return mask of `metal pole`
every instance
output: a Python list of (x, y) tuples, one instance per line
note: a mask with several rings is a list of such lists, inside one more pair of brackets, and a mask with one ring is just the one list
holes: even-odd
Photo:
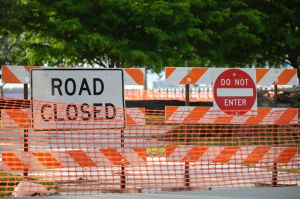
[[(278, 182), (278, 180), (277, 175), (278, 177), (277, 163), (275, 162), (273, 163), (272, 178), (272, 185), (273, 187), (277, 186)], [(277, 102), (278, 90), (277, 85), (274, 85), (274, 105), (277, 109)], [(279, 137), (278, 133), (279, 133), (277, 128), (278, 126), (279, 125), (275, 125), (276, 129), (275, 130), (274, 140), (277, 145), (278, 139), (278, 135)]]
[[(24, 131), (24, 147), (23, 145), (24, 152), (28, 152), (29, 148), (28, 141), (28, 130), (25, 126)], [(24, 84), (24, 100), (28, 100), (28, 84)], [(24, 170), (23, 176), (26, 178), (27, 176), (28, 178), (28, 170)]]
[[(190, 169), (189, 163), (191, 162), (186, 161), (185, 164), (185, 168), (184, 183), (185, 188), (188, 189), (190, 188), (190, 171), (189, 167)], [(187, 84), (185, 86), (185, 106), (189, 106), (190, 104), (189, 94), (190, 86), (191, 85)], [(187, 139), (187, 140), (189, 144), (189, 139)]]
[[(126, 186), (126, 176), (125, 169), (125, 165), (121, 165), (121, 169), (120, 184), (120, 188), (121, 190), (125, 190)], [(124, 130), (121, 130), (121, 148), (123, 149), (125, 145), (124, 146), (125, 141), (124, 140), (125, 136), (124, 134)]]

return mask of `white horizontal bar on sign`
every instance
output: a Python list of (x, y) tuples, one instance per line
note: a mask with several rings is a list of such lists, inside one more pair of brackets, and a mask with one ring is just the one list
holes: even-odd
[(253, 95), (253, 89), (249, 88), (218, 88), (217, 91), (217, 96), (222, 97), (252, 97)]

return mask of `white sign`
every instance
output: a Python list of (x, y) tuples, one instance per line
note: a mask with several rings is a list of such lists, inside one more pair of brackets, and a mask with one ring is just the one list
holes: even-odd
[(123, 69), (33, 69), (31, 72), (31, 99), (36, 100), (42, 100), (33, 102), (33, 120), (34, 128), (61, 129), (65, 129), (112, 128), (123, 128), (125, 123), (123, 107), (125, 107), (124, 98)]
[(214, 69), (214, 82), (213, 87), (214, 99), (213, 106), (214, 104), (214, 109), (218, 110), (222, 110), (224, 113), (228, 114), (243, 115), (247, 113), (254, 114), (251, 110), (257, 110), (257, 103), (256, 80), (256, 74), (255, 69), (253, 69), (225, 68), (227, 69)]

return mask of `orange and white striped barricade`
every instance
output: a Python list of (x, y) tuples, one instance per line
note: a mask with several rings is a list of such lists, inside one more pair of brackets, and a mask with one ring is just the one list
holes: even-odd
[(145, 68), (123, 68), (124, 74), (124, 84), (127, 85), (144, 85), (145, 81)]
[(41, 148), (31, 148), (30, 152), (12, 151), (3, 151), (1, 154), (1, 162), (3, 170), (12, 171), (22, 171), (27, 169), (31, 172), (51, 169), (72, 168), (76, 169), (77, 168), (107, 167), (111, 167), (123, 165), (141, 165), (146, 164), (147, 159), (146, 148), (99, 148), (77, 149), (65, 149), (57, 150), (53, 149), (46, 151)]
[[(2, 109), (1, 112), (1, 118), (2, 128), (22, 128), (31, 126), (32, 124), (31, 125), (33, 118), (33, 113), (37, 114), (35, 113), (37, 112), (30, 110), (32, 109)], [(125, 110), (124, 108), (126, 115), (126, 125), (130, 126), (141, 125), (145, 125), (145, 108), (126, 108)], [(39, 125), (35, 127), (37, 127), (46, 128), (54, 125), (54, 122), (50, 123), (52, 124), (46, 125)], [(95, 127), (96, 127), (101, 124), (99, 122), (95, 122), (90, 124), (90, 126)], [(79, 121), (79, 127), (82, 126), (88, 127), (84, 123)], [(73, 127), (75, 126), (76, 122), (73, 121), (69, 124), (73, 126), (72, 129), (74, 129)], [(35, 122), (41, 124), (46, 122), (39, 121), (41, 122)], [(63, 125), (63, 129), (64, 128), (68, 127), (64, 124)], [(49, 115), (45, 114), (46, 115), (45, 117), (51, 116)], [(121, 115), (122, 113), (124, 113), (119, 111)], [(55, 126), (58, 127), (56, 124)]]
[(297, 151), (297, 147), (284, 147), (262, 146), (166, 146), (165, 149), (166, 161), (177, 162), (201, 162), (201, 164), (264, 164), (273, 163), (286, 164), (292, 161), (294, 164), (299, 163), (300, 159), (300, 155)]
[(211, 84), (212, 82), (212, 73), (211, 69), (207, 68), (187, 67), (166, 67), (165, 70), (165, 78), (168, 83), (179, 84)]
[[(7, 65), (3, 65), (2, 68), (2, 80), (4, 83), (29, 84), (30, 82), (30, 71), (31, 69), (40, 68), (44, 68), (41, 66), (21, 66)], [(124, 84), (127, 85), (144, 85), (145, 79), (145, 68), (125, 68), (123, 69), (124, 73)]]
[[(213, 81), (213, 75), (219, 70), (223, 70), (220, 68), (212, 68), (190, 67), (165, 67), (166, 80), (167, 82), (177, 84), (211, 84)], [(278, 85), (298, 85), (297, 71), (296, 69), (274, 68), (269, 69), (265, 68), (248, 69), (256, 71), (256, 84), (263, 86), (268, 86), (277, 84)]]
[(256, 71), (256, 82), (257, 84), (262, 86), (279, 85), (298, 85), (298, 83), (297, 70), (295, 69), (275, 68), (277, 69), (271, 68), (273, 69), (257, 68)]
[(3, 65), (2, 68), (2, 81), (5, 83), (25, 84), (29, 84), (30, 82), (30, 70), (36, 68), (43, 68), (40, 66), (15, 66)]
[(298, 124), (298, 108), (257, 108), (257, 113), (244, 115), (230, 115), (226, 114), (221, 111), (217, 111), (210, 107), (204, 107), (182, 106), (167, 106), (165, 109), (165, 115), (166, 123), (170, 123), (187, 124), (191, 123), (198, 124), (233, 124), (256, 125), (263, 125)]
[(127, 108), (125, 109), (126, 115), (126, 124), (129, 126), (144, 125), (146, 124), (145, 113), (145, 108)]

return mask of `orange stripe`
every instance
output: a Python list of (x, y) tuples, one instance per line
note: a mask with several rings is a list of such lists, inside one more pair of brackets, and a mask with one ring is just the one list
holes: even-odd
[(31, 69), (41, 68), (41, 66), (24, 66), (25, 70), (27, 70), (29, 73)]
[(37, 160), (47, 169), (58, 168), (62, 168), (62, 167), (61, 163), (54, 158), (51, 153), (47, 152), (34, 152), (32, 153)]
[(10, 118), (10, 119), (14, 120), (17, 124), (19, 126), (25, 128), (29, 126), (30, 126), (30, 117), (29, 119), (28, 114), (24, 113), (23, 110), (19, 109), (3, 109), (3, 110)]
[(221, 152), (213, 161), (215, 163), (226, 163), (231, 160), (232, 156), (234, 156), (236, 153), (240, 148), (240, 146), (228, 146), (224, 148)]
[(248, 155), (248, 156), (243, 163), (248, 164), (257, 164), (269, 150), (271, 148), (267, 147), (258, 147), (254, 149), (251, 154)]
[(13, 170), (28, 170), (28, 169), (25, 165), (14, 152), (2, 152), (2, 161), (6, 164), (7, 164), (10, 169)]
[(181, 161), (184, 162), (194, 162), (198, 161), (199, 158), (207, 151), (208, 147), (206, 146), (200, 146), (198, 147), (193, 147), (186, 155)]
[(218, 115), (218, 117), (214, 122), (214, 124), (230, 124), (232, 119), (233, 119), (233, 117), (229, 115)]
[(266, 74), (269, 70), (270, 69), (256, 69), (256, 82), (258, 85), (261, 80)]
[(116, 150), (118, 149), (100, 149), (100, 152), (104, 154), (110, 161), (113, 165), (126, 165), (130, 163)]
[(97, 165), (87, 154), (80, 150), (75, 150), (73, 151), (66, 151), (66, 153), (72, 157), (75, 161), (76, 162), (82, 167), (97, 167)]
[(276, 123), (277, 124), (290, 124), (292, 121), (298, 114), (297, 108), (287, 108), (287, 111), (286, 109), (282, 115), (281, 115)]
[(293, 157), (297, 152), (297, 149), (295, 148), (286, 148), (279, 156), (277, 160), (277, 163), (288, 163)]
[(263, 121), (263, 120), (266, 116), (271, 110), (271, 108), (257, 108), (257, 115), (249, 118), (246, 122), (246, 124), (258, 124)]
[(165, 116), (166, 120), (170, 120), (169, 119), (175, 112), (176, 111), (177, 111), (179, 107), (177, 106), (166, 106), (165, 109), (166, 109), (165, 112)]
[(205, 114), (206, 113), (210, 110), (210, 107), (194, 107), (184, 120), (183, 123), (191, 123), (198, 122)]
[[(181, 80), (179, 84), (194, 84), (205, 74), (208, 69), (209, 68), (192, 68), (190, 72)], [(190, 81), (186, 81), (189, 79), (190, 79)]]
[[(278, 80), (277, 84), (280, 85), (285, 85), (289, 83), (289, 81), (294, 77), (292, 76), (296, 76), (297, 72), (296, 69), (284, 69), (280, 75), (278, 76)], [(273, 85), (277, 83), (275, 82), (274, 82)]]
[(147, 161), (147, 155), (146, 148), (133, 148), (133, 150), (137, 153), (139, 157), (143, 159), (145, 161)]
[(165, 70), (165, 75), (166, 81), (172, 73), (176, 70), (176, 67), (166, 67)]
[(168, 157), (174, 152), (177, 147), (175, 146), (165, 146), (165, 156)]
[(5, 83), (21, 83), (21, 81), (14, 75), (15, 74), (11, 72), (7, 66), (2, 66), (2, 81)]
[(126, 73), (138, 84), (136, 85), (144, 85), (144, 75), (141, 69), (131, 68), (125, 68)]
[(136, 125), (136, 123), (127, 112), (126, 115), (126, 124), (129, 125)]

